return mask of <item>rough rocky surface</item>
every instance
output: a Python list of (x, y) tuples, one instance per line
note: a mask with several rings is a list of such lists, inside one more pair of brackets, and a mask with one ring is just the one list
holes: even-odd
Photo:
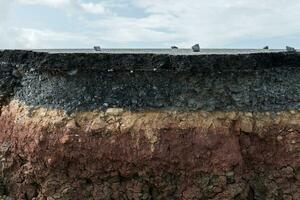
[(17, 88), (20, 84), (20, 80), (22, 77), (21, 75), (17, 73), (16, 66), (8, 63), (0, 63), (0, 106), (8, 103), (9, 99), (10, 98), (14, 96)]
[(7, 70), (1, 80), (8, 93), (15, 91), (14, 97), (30, 105), (64, 109), (68, 111), (81, 110), (105, 109), (109, 107), (122, 107), (130, 110), (157, 109), (165, 108), (169, 109), (218, 111), (229, 111), (233, 110), (246, 111), (276, 111), (300, 108), (300, 70), (299, 66), (300, 60), (300, 54), (278, 53), (268, 53), (233, 55), (169, 55), (147, 54), (51, 54), (26, 51), (5, 51), (0, 54), (1, 69)]
[(141, 55), (113, 54), (52, 54), (23, 51), (5, 51), (0, 53), (0, 184), (0, 194), (5, 199), (133, 199), (200, 199), (271, 200), (300, 199), (300, 139), (299, 135), (300, 125), (299, 54), (278, 53), (239, 55), (159, 55), (145, 54)]
[(22, 88), (16, 92), (15, 97), (29, 105), (41, 105), (53, 108), (60, 108), (71, 112), (74, 110), (91, 110), (99, 108), (104, 109), (108, 107), (121, 107), (129, 110), (158, 109), (163, 109), (221, 111), (229, 111), (233, 110), (246, 111), (276, 111), (300, 108), (300, 69), (283, 68), (285, 69), (274, 69), (250, 71), (222, 72), (200, 72), (195, 74), (180, 72), (182, 73), (170, 72), (165, 73), (149, 72), (126, 72), (122, 73), (118, 72), (103, 73), (99, 72), (82, 72), (72, 76), (66, 75), (60, 75), (52, 76), (46, 73), (39, 73), (33, 72), (28, 74), (21, 82)]

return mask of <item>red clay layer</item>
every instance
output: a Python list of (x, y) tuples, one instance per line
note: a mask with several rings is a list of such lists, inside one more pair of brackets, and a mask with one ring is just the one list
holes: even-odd
[[(23, 117), (21, 113), (6, 107), (0, 118), (0, 132), (2, 179), (5, 189), (3, 193), (16, 199), (154, 199), (283, 199), (300, 199), (300, 145), (299, 126), (288, 124), (270, 124), (252, 132), (245, 133), (236, 119), (222, 125), (201, 128), (201, 123), (195, 127), (185, 128), (177, 124), (168, 123), (160, 128), (147, 129), (142, 126), (138, 129), (128, 129), (103, 127), (96, 130), (83, 130), (80, 124), (70, 122), (66, 125), (53, 122), (54, 126), (46, 126), (33, 120), (29, 122), (30, 116)], [(155, 141), (149, 135), (155, 132)]]

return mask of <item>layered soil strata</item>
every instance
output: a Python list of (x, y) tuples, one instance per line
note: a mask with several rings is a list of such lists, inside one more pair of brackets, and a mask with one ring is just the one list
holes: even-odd
[(275, 54), (173, 56), (169, 55), (57, 54), (38, 53), (26, 51), (0, 51), (0, 130), (1, 182), (0, 192), (5, 198), (20, 199), (194, 199), (250, 199), (300, 199), (300, 110), (300, 67), (300, 54), (273, 53)]

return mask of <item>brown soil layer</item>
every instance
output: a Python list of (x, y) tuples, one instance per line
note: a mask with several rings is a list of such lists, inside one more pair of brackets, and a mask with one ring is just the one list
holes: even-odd
[(17, 101), (11, 101), (8, 105), (2, 107), (0, 120), (1, 168), (2, 194), (17, 199), (164, 199), (271, 199), (300, 199), (300, 125), (300, 111), (287, 111), (275, 113), (219, 112), (187, 112), (155, 110), (132, 112), (114, 108), (103, 111), (96, 110), (87, 112), (78, 112), (68, 115), (62, 110), (33, 107), (28, 107)]

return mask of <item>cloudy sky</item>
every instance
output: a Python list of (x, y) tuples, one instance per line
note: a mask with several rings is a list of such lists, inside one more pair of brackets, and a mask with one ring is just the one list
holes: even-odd
[(149, 48), (168, 47), (175, 45), (182, 47), (189, 47), (195, 43), (200, 43), (201, 47), (214, 48), (258, 48), (267, 45), (273, 48), (281, 48), (288, 45), (300, 47), (300, 0), (0, 0), (0, 49), (7, 48), (89, 48), (97, 44), (109, 48)]

